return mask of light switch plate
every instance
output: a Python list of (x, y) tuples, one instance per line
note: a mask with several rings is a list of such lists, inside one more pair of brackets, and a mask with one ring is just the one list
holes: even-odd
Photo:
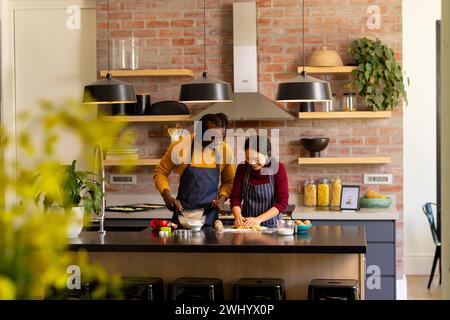
[(125, 175), (113, 174), (111, 175), (110, 176), (110, 184), (115, 185), (136, 185), (136, 181), (137, 181), (136, 175)]
[(391, 174), (364, 174), (364, 184), (369, 185), (392, 185), (393, 183), (393, 175)]

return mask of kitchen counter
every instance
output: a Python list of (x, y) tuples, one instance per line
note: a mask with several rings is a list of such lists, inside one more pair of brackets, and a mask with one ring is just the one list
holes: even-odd
[(253, 232), (243, 233), (217, 233), (215, 229), (209, 228), (199, 233), (195, 233), (189, 238), (172, 237), (168, 238), (161, 238), (149, 228), (139, 232), (124, 232), (110, 231), (103, 237), (96, 232), (84, 232), (76, 239), (70, 240), (70, 250), (77, 250), (82, 249), (93, 252), (185, 252), (246, 253), (308, 253), (331, 254), (349, 253), (362, 254), (366, 252), (366, 243), (364, 227), (321, 226), (312, 228), (307, 234), (290, 236), (278, 236), (276, 232), (268, 233)]
[(218, 233), (213, 229), (206, 230), (194, 235), (190, 238), (161, 238), (153, 234), (151, 229), (146, 229), (139, 232), (108, 232), (104, 237), (96, 232), (83, 232), (79, 238), (70, 240), (70, 251), (85, 250), (89, 256), (89, 261), (104, 266), (108, 272), (128, 277), (157, 277), (163, 279), (166, 293), (168, 283), (180, 277), (207, 278), (219, 278), (223, 280), (225, 299), (232, 299), (233, 284), (241, 278), (284, 278), (288, 300), (307, 300), (308, 286), (312, 279), (354, 279), (359, 280), (361, 299), (365, 299), (365, 255), (367, 248), (365, 230), (363, 226), (315, 226), (307, 234), (284, 237), (279, 236), (275, 233), (268, 234), (255, 232), (243, 233)]
[(292, 214), (292, 219), (297, 220), (341, 220), (346, 221), (350, 220), (357, 221), (381, 221), (390, 220), (395, 221), (399, 219), (399, 213), (395, 208), (394, 204), (388, 209), (362, 209), (358, 212), (325, 211), (319, 209), (301, 206), (296, 208)]

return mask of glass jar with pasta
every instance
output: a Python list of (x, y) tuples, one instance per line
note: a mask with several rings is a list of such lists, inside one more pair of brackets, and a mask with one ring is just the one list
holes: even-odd
[(330, 205), (330, 184), (329, 179), (324, 179), (318, 180), (317, 188), (318, 206), (321, 207), (329, 207)]
[(341, 194), (342, 186), (341, 179), (338, 177), (336, 177), (333, 181), (331, 187), (331, 207), (335, 208), (339, 208), (341, 203)]
[(312, 178), (311, 180), (307, 180), (304, 185), (305, 194), (304, 201), (306, 207), (316, 207), (317, 205), (317, 187), (314, 180)]

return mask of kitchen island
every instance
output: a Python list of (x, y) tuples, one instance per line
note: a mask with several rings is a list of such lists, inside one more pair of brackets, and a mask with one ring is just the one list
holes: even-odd
[[(138, 232), (126, 232), (112, 231), (103, 236), (94, 231), (82, 233), (79, 238), (70, 240), (70, 249), (74, 251), (82, 249), (88, 252), (92, 262), (98, 262), (111, 272), (116, 272), (124, 276), (141, 276), (162, 278), (166, 284), (180, 277), (221, 278), (224, 283), (225, 299), (232, 299), (232, 285), (240, 278), (283, 278), (286, 283), (287, 298), (293, 300), (306, 299), (309, 282), (313, 279), (355, 279), (364, 285), (365, 273), (366, 240), (364, 227), (345, 226), (318, 226), (312, 228), (307, 234), (291, 236), (279, 236), (275, 233), (258, 232), (238, 233), (218, 233), (213, 229), (207, 229), (188, 238), (169, 237), (161, 238), (149, 228)], [(364, 296), (364, 286), (360, 284), (362, 299)]]

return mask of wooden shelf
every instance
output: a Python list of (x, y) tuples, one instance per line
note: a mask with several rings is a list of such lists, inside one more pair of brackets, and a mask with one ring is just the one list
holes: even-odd
[[(342, 66), (338, 67), (306, 67), (306, 72), (312, 74), (350, 74), (350, 73), (355, 70), (359, 70), (357, 66)], [(303, 67), (298, 67), (298, 71), (299, 73), (303, 71)]]
[[(145, 70), (111, 70), (112, 76), (117, 77), (193, 77), (194, 75), (193, 70), (187, 69), (154, 69), (152, 70), (149, 69)], [(100, 75), (104, 78), (107, 74), (108, 70), (101, 70)]]
[(360, 112), (299, 112), (299, 118), (302, 119), (360, 119), (386, 119), (392, 117), (392, 111), (376, 111), (378, 112), (370, 111), (362, 111)]
[(160, 163), (160, 159), (140, 159), (138, 160), (105, 160), (104, 162), (105, 166), (156, 166)]
[(162, 115), (160, 116), (103, 116), (101, 119), (105, 121), (112, 122), (128, 122), (132, 123), (139, 122), (188, 122), (193, 121), (190, 115)]
[(299, 164), (302, 165), (344, 165), (355, 164), (355, 165), (359, 164), (363, 165), (368, 164), (366, 165), (377, 164), (390, 164), (392, 161), (390, 157), (349, 157), (347, 158), (299, 158)]

